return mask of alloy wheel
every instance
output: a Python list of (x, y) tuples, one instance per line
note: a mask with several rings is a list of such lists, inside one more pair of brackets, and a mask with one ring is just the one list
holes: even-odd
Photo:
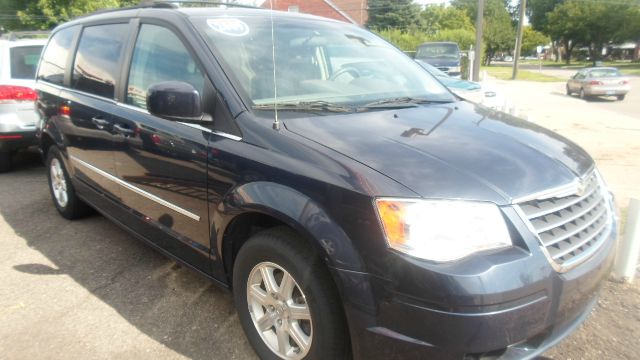
[(292, 275), (279, 265), (271, 262), (263, 262), (256, 265), (251, 271), (247, 285), (247, 301), (252, 321), (260, 336), (270, 350), (283, 359), (301, 359), (310, 351), (312, 340), (312, 324), (311, 313), (304, 293)]
[(51, 162), (50, 167), (50, 177), (51, 185), (54, 196), (56, 202), (60, 207), (64, 208), (68, 203), (69, 198), (67, 190), (67, 184), (62, 166), (60, 162), (57, 158), (53, 158)]

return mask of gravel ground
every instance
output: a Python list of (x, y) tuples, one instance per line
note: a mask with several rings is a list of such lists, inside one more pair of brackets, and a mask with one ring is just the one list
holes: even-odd
[(610, 281), (605, 283), (600, 295), (598, 303), (591, 315), (579, 329), (554, 348), (544, 355), (553, 359), (580, 359), (591, 360), (614, 359), (638, 359), (640, 352), (640, 305), (640, 285), (637, 281), (633, 284), (621, 284)]

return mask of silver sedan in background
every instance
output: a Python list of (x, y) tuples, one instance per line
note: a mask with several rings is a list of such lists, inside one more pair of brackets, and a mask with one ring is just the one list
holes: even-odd
[(571, 95), (575, 93), (579, 94), (580, 98), (585, 99), (594, 96), (615, 96), (618, 100), (622, 101), (630, 90), (629, 80), (620, 73), (618, 69), (611, 67), (593, 67), (581, 70), (568, 80), (566, 87), (566, 91), (567, 95)]

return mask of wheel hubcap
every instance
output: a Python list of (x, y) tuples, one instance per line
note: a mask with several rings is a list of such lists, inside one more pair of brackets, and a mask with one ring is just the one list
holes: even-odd
[(51, 184), (52, 189), (54, 197), (56, 202), (60, 207), (64, 207), (67, 205), (68, 201), (67, 185), (61, 163), (58, 159), (54, 158), (51, 162), (50, 170)]
[(264, 262), (256, 265), (251, 271), (247, 285), (247, 296), (249, 311), (253, 323), (265, 344), (276, 354), (283, 359), (302, 359), (310, 350), (312, 339), (312, 322), (311, 315), (305, 295), (293, 277), (288, 272), (278, 265), (270, 262)]

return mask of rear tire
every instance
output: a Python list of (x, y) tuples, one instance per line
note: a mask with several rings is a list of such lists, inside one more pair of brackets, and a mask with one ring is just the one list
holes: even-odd
[(50, 192), (55, 206), (62, 217), (70, 220), (84, 217), (91, 213), (92, 209), (77, 196), (74, 188), (63, 161), (59, 150), (54, 145), (48, 151), (46, 164), (47, 168), (48, 180)]
[(7, 172), (11, 169), (11, 153), (9, 152), (4, 151), (0, 151), (0, 173)]
[(242, 247), (237, 255), (233, 270), (233, 290), (235, 303), (244, 331), (257, 354), (262, 359), (339, 359), (348, 358), (350, 353), (349, 337), (340, 299), (327, 269), (319, 257), (303, 238), (287, 227), (278, 227), (259, 232), (250, 238)]
[(579, 93), (580, 99), (587, 101), (589, 101), (589, 97), (585, 94), (584, 89), (581, 88)]
[(617, 100), (619, 101), (623, 101), (625, 99), (625, 95), (617, 95)]

